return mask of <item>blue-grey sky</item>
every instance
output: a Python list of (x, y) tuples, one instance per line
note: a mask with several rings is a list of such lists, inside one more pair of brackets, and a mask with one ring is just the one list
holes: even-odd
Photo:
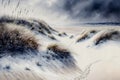
[(120, 22), (120, 0), (0, 0), (0, 14), (3, 15), (9, 15), (21, 17), (28, 17), (41, 19), (45, 21), (51, 25), (55, 25), (59, 26), (71, 25), (86, 22)]

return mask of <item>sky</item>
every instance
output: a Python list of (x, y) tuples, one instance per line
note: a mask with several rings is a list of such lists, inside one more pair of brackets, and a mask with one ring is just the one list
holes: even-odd
[(18, 17), (26, 17), (35, 18), (43, 20), (49, 24), (49, 25), (58, 26), (77, 25), (75, 24), (90, 22), (120, 22), (120, 0), (0, 0), (0, 15), (8, 15)]

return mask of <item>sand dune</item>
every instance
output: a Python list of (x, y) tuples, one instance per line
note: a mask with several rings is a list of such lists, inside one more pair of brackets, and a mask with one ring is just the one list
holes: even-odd
[[(91, 26), (87, 27), (83, 25), (82, 26), (84, 27), (66, 28), (54, 28), (57, 30), (55, 30), (48, 25), (42, 21), (37, 20), (37, 21), (26, 19), (4, 18), (0, 18), (0, 36), (0, 80), (87, 80), (119, 80), (120, 66), (119, 62), (120, 58), (120, 28), (118, 27), (109, 26), (95, 27)], [(72, 39), (71, 35), (73, 35)]]

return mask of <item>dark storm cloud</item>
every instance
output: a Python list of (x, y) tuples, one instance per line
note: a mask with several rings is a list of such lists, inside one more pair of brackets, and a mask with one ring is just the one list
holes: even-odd
[(63, 10), (69, 14), (72, 18), (87, 19), (91, 19), (97, 17), (97, 19), (103, 19), (109, 21), (120, 21), (120, 0), (66, 0), (64, 1)]
[(4, 15), (9, 14), (7, 15), (17, 16), (39, 18), (46, 21), (47, 23), (52, 24), (58, 25), (71, 24), (78, 24), (84, 22), (103, 22), (120, 22), (120, 0), (0, 0), (0, 15)]

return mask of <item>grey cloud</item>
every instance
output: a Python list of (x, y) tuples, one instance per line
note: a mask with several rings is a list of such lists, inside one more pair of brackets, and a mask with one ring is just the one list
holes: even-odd
[[(36, 16), (42, 18), (44, 21), (44, 18), (48, 20), (48, 23), (50, 20), (50, 23), (55, 24), (53, 23), (58, 24), (67, 23), (67, 20), (70, 21), (70, 24), (78, 21), (78, 23), (84, 21), (82, 22), (87, 22), (91, 21), (93, 22), (98, 21), (107, 22), (105, 21), (112, 22), (120, 22), (120, 0), (20, 0), (20, 5), (18, 9), (23, 9), (22, 11), (23, 14), (21, 14), (22, 16), (25, 12), (26, 13), (24, 10), (29, 11), (30, 16)], [(0, 0), (1, 1), (5, 1), (2, 3), (5, 3), (7, 1), (11, 1), (10, 4), (15, 6), (16, 7), (19, 0)], [(20, 11), (16, 9), (16, 11), (14, 12)], [(26, 15), (24, 16), (28, 15), (27, 13)], [(24, 6), (23, 8), (21, 7)], [(8, 11), (10, 12), (9, 9)]]
[(96, 19), (103, 19), (109, 21), (120, 21), (120, 0), (66, 0), (64, 1), (64, 5), (63, 7), (64, 11), (68, 13), (72, 18), (79, 18), (80, 20), (84, 19), (88, 20), (87, 19), (93, 20), (91, 19), (99, 15), (100, 16)]

